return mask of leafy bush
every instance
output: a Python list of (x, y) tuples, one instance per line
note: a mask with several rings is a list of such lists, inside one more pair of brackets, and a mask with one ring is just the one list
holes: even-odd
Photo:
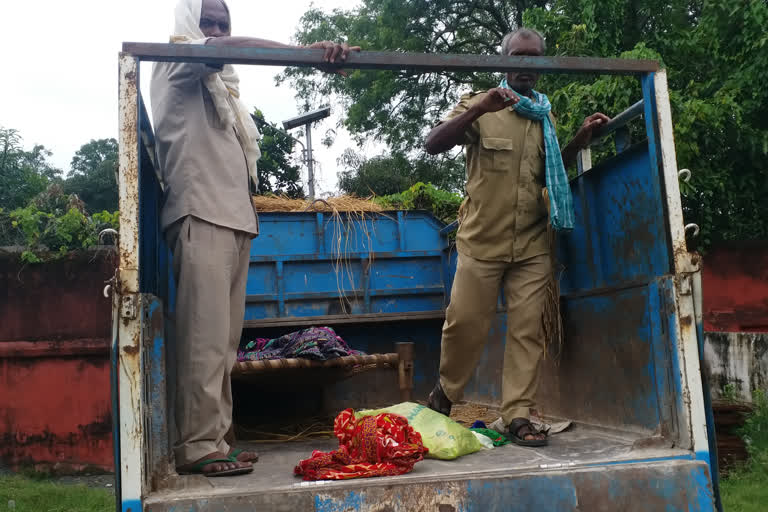
[(745, 441), (752, 465), (755, 465), (764, 471), (768, 472), (768, 394), (764, 391), (756, 389), (753, 393), (753, 401), (754, 409), (745, 422), (744, 426), (740, 432)]
[(459, 208), (462, 202), (461, 194), (439, 189), (430, 183), (423, 183), (419, 182), (407, 190), (401, 193), (378, 197), (373, 200), (387, 208), (408, 210), (413, 209), (429, 211), (436, 217), (446, 224), (453, 222), (457, 218)]
[(36, 263), (47, 260), (60, 258), (71, 251), (86, 249), (99, 243), (98, 237), (101, 231), (108, 228), (117, 230), (119, 226), (119, 212), (112, 213), (105, 211), (88, 216), (82, 202), (74, 195), (66, 196), (58, 185), (53, 185), (34, 199), (25, 207), (6, 212), (0, 207), (0, 245), (6, 246), (10, 245), (23, 247), (22, 260), (28, 263)]

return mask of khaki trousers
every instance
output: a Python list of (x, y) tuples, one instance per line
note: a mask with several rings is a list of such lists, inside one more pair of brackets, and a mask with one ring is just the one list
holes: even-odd
[(166, 239), (173, 252), (173, 271), (176, 282), (175, 345), (170, 354), (176, 372), (174, 453), (177, 465), (189, 464), (215, 451), (227, 453), (231, 447), (223, 440), (232, 423), (232, 399), (230, 373), (235, 361), (243, 325), (246, 287), (251, 241), (251, 235), (211, 224), (189, 215), (166, 229)]
[(440, 370), (440, 382), (447, 397), (454, 403), (462, 398), (464, 388), (474, 372), (484, 348), (496, 312), (499, 291), (502, 286), (507, 305), (507, 325), (502, 386), (502, 418), (507, 425), (516, 417), (528, 418), (530, 408), (535, 406), (535, 396), (538, 384), (538, 371), (545, 346), (542, 329), (542, 313), (546, 290), (551, 271), (550, 255), (541, 255), (513, 263), (477, 260), (460, 253), (442, 335)]

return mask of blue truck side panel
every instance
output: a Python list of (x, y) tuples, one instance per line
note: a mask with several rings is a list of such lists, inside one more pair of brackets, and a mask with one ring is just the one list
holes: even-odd
[(442, 263), (448, 240), (438, 232), (444, 226), (427, 213), (413, 211), (369, 214), (285, 213), (260, 213), (260, 236), (253, 241), (247, 289), (246, 322), (267, 319), (314, 318), (321, 322), (323, 316), (373, 314), (390, 314), (441, 311), (445, 306), (447, 280)]

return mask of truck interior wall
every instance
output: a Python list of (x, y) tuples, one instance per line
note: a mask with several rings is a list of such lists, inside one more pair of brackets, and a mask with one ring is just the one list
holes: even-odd
[[(564, 268), (561, 283), (561, 306), (565, 338), (561, 348), (551, 344), (543, 364), (538, 397), (539, 410), (544, 415), (574, 420), (578, 422), (646, 434), (656, 433), (667, 435), (675, 431), (678, 403), (673, 397), (679, 395), (679, 370), (673, 367), (674, 336), (670, 331), (674, 321), (674, 299), (669, 256), (667, 252), (666, 234), (658, 173), (651, 169), (647, 145), (643, 143), (602, 163), (572, 182), (577, 229), (558, 238), (558, 258)], [(505, 314), (499, 313), (490, 333), (487, 347), (474, 378), (466, 390), (466, 398), (478, 402), (499, 403), (504, 349)]]
[[(676, 429), (676, 415), (680, 404), (673, 399), (680, 376), (672, 366), (672, 334), (669, 330), (674, 313), (670, 264), (667, 239), (659, 173), (652, 169), (647, 144), (641, 143), (591, 169), (572, 182), (577, 228), (558, 239), (558, 258), (564, 266), (561, 285), (565, 340), (558, 358), (552, 350), (543, 364), (538, 402), (540, 413), (583, 423), (643, 433), (668, 433)], [(274, 385), (249, 386), (236, 384), (237, 414), (257, 410), (278, 412), (280, 403), (290, 402), (291, 407), (329, 413), (348, 407), (373, 407), (399, 401), (394, 375), (388, 388), (387, 370), (377, 370), (370, 375), (318, 386), (310, 382), (296, 394)], [(336, 330), (354, 348), (373, 353), (393, 351), (396, 340), (416, 342), (413, 400), (424, 400), (438, 377), (442, 320), (409, 321), (338, 325)], [(486, 349), (464, 395), (467, 400), (496, 406), (500, 401), (505, 324), (503, 304), (490, 332)], [(173, 309), (173, 285), (168, 276), (168, 262), (156, 255), (169, 254), (157, 232), (157, 242), (144, 245), (144, 257), (155, 260), (142, 277), (144, 291), (159, 295)], [(150, 197), (142, 216), (144, 233), (156, 232), (156, 209), (161, 197), (152, 173), (142, 172), (142, 191)], [(396, 228), (385, 223), (375, 229), (373, 239), (380, 249), (392, 251), (391, 240), (397, 238)], [(290, 331), (292, 326), (246, 331), (246, 336), (275, 337)], [(455, 267), (455, 252), (446, 251), (442, 270), (448, 273), (447, 294)], [(296, 238), (303, 244), (316, 227), (313, 214), (307, 213), (307, 237)], [(284, 248), (288, 240), (271, 237), (270, 242)], [(425, 244), (423, 235), (406, 243)], [(145, 154), (141, 164), (149, 165)]]

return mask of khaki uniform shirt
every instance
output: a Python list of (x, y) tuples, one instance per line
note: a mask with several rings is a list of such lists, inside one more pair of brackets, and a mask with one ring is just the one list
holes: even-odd
[[(494, 113), (486, 113), (474, 122), (466, 132), (465, 145), (467, 177), (466, 198), (460, 210), (460, 224), (457, 235), (457, 248), (460, 252), (478, 260), (515, 262), (550, 252), (547, 231), (547, 208), (541, 193), (545, 185), (543, 130), (541, 124), (518, 115), (511, 106)], [(480, 101), (486, 92), (463, 95), (460, 102), (442, 122), (449, 120), (468, 110), (472, 105)]]
[(164, 230), (179, 219), (189, 215), (219, 226), (256, 235), (258, 231), (258, 222), (251, 198), (249, 176), (244, 153), (238, 141), (233, 127), (225, 128), (220, 122), (211, 97), (203, 82), (206, 75), (218, 71), (215, 67), (194, 63), (156, 63), (153, 70), (150, 93), (158, 157), (165, 187), (165, 195), (161, 215), (161, 225)]

